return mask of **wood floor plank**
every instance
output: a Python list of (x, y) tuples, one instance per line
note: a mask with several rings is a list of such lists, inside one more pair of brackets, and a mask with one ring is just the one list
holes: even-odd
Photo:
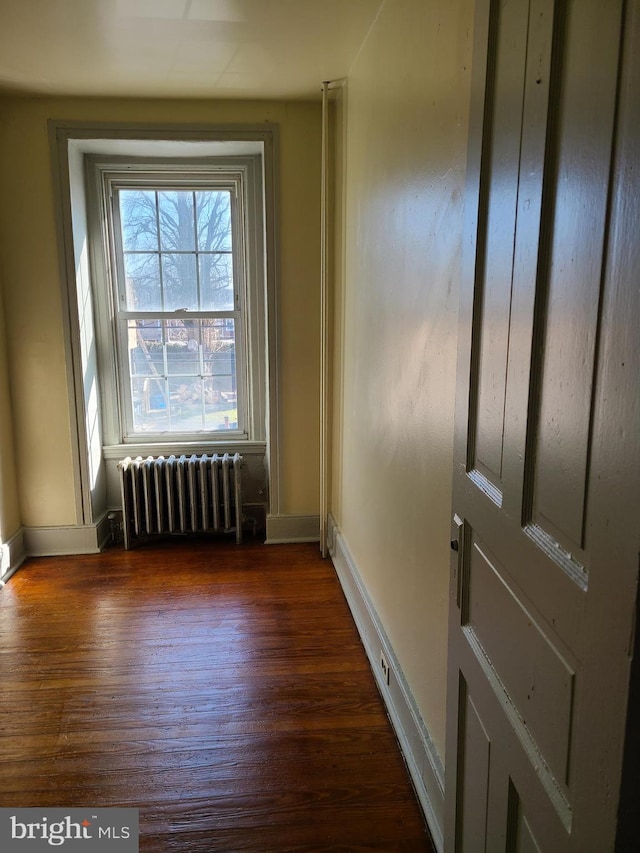
[(155, 542), (128, 552), (112, 548), (100, 555), (30, 560), (0, 592), (0, 683), (3, 689), (0, 722), (0, 802), (6, 806), (138, 806), (143, 853), (209, 853), (310, 851), (375, 851), (428, 853), (433, 850), (401, 756), (354, 625), (331, 564), (321, 559), (315, 545), (265, 546), (250, 542), (240, 547), (226, 542), (168, 540)]

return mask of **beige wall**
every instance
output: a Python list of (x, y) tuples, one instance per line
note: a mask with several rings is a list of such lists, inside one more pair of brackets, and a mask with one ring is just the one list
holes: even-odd
[(18, 506), (14, 452), (12, 409), (8, 378), (7, 352), (2, 289), (2, 279), (0, 274), (0, 542), (6, 542), (19, 530), (20, 522)]
[(318, 512), (318, 333), (320, 106), (312, 103), (102, 100), (13, 98), (0, 100), (0, 250), (3, 259), (8, 361), (12, 391), (17, 463), (20, 473), (19, 497), (22, 523), (29, 526), (65, 525), (78, 523), (72, 471), (73, 450), (62, 317), (62, 306), (47, 120), (112, 121), (183, 123), (277, 123), (280, 128), (280, 301), (281, 435), (281, 513), (310, 514)]
[(342, 411), (336, 443), (332, 507), (346, 544), (377, 611), (440, 756), (444, 759), (449, 540), (458, 287), (459, 283), (472, 17), (472, 0), (388, 0), (349, 75), (344, 119), (346, 126), (344, 268), (343, 292), (338, 294), (336, 335), (343, 380), (336, 385), (335, 411)]
[[(332, 509), (441, 757), (444, 753), (446, 628), (452, 436), (458, 289), (472, 13), (472, 0), (387, 0), (350, 74), (348, 88), (336, 117), (338, 133), (344, 130), (345, 148), (339, 147), (337, 166), (344, 174), (344, 226), (338, 236), (335, 344), (337, 351), (334, 408)], [(4, 283), (8, 362), (12, 391), (21, 522), (30, 526), (74, 524), (77, 520), (71, 464), (73, 460), (47, 119), (205, 123), (272, 121), (280, 125), (280, 318), (282, 513), (306, 514), (318, 511), (318, 308), (320, 104), (304, 103), (21, 99), (0, 100), (0, 253)]]

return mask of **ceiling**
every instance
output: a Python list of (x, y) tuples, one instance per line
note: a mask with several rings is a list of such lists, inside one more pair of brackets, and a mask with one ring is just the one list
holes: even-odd
[(0, 92), (82, 96), (255, 98), (300, 99), (317, 98), (322, 81), (346, 76), (384, 0), (0, 0)]

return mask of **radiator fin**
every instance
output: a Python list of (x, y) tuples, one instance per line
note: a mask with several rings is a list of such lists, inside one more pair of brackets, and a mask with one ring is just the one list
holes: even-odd
[(241, 468), (243, 461), (241, 454), (224, 454), (158, 457), (128, 457), (117, 464), (120, 475), (125, 549), (129, 549), (136, 538), (156, 534), (174, 533), (235, 532), (237, 543), (242, 542), (242, 509)]

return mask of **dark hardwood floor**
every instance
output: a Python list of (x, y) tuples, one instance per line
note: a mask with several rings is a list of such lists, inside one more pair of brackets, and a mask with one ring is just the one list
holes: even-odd
[(321, 559), (316, 545), (265, 546), (255, 543), (167, 540), (148, 544), (129, 552), (114, 548), (95, 556), (31, 559), (0, 591), (0, 806), (131, 806), (140, 808), (140, 850), (149, 853), (209, 853), (309, 851), (432, 851), (421, 813), (347, 606), (330, 562)]

